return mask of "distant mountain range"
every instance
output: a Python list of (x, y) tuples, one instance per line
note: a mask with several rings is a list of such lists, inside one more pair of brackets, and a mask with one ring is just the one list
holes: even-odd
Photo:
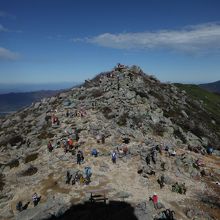
[(9, 114), (10, 113), (17, 111), (20, 109), (30, 105), (34, 102), (38, 101), (45, 97), (50, 97), (55, 95), (65, 89), (67, 89), (71, 88), (75, 86), (80, 83), (68, 82), (66, 83), (61, 83), (29, 84), (0, 84), (0, 116)]
[(22, 108), (31, 105), (33, 101), (34, 102), (38, 101), (45, 97), (50, 97), (57, 94), (61, 90), (55, 90), (51, 91), (40, 91), (34, 92), (18, 93), (0, 94), (0, 115), (5, 115), (9, 113), (14, 112)]
[(81, 83), (71, 82), (62, 82), (60, 83), (47, 83), (39, 84), (41, 83), (36, 84), (32, 83), (33, 84), (24, 84), (26, 83), (20, 84), (10, 84), (0, 83), (0, 94), (15, 93), (31, 92), (45, 90), (54, 90), (69, 89)]
[(212, 83), (202, 84), (198, 85), (202, 88), (207, 90), (211, 92), (218, 93), (220, 94), (220, 80)]

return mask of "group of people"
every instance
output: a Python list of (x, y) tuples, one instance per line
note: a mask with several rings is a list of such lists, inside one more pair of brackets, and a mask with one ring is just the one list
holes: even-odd
[(178, 193), (182, 194), (186, 194), (186, 189), (187, 191), (185, 184), (186, 183), (179, 184), (177, 181), (176, 183), (172, 185), (172, 191)]
[[(165, 210), (159, 213), (159, 218), (155, 218), (155, 220), (161, 220), (159, 219), (170, 220), (174, 220), (174, 216), (175, 212), (174, 211), (169, 209), (165, 209)], [(155, 209), (156, 209), (156, 210), (160, 208), (159, 205), (159, 201), (157, 193), (154, 192), (153, 196), (151, 197), (149, 197), (149, 201), (152, 201)]]
[(105, 144), (105, 135), (103, 134), (99, 134), (95, 136), (97, 137), (96, 138), (97, 144), (101, 144), (99, 143)]
[[(20, 211), (26, 210), (28, 206), (30, 203), (31, 202), (28, 202), (24, 205), (23, 206), (22, 201), (19, 201), (16, 205), (16, 207), (17, 211), (22, 212)], [(34, 206), (37, 206), (41, 198), (41, 196), (37, 196), (39, 195), (35, 192), (32, 196), (32, 201)]]
[(91, 167), (87, 166), (84, 169), (84, 174), (79, 171), (76, 172), (75, 175), (71, 175), (70, 171), (67, 171), (66, 178), (66, 184), (70, 184), (75, 185), (78, 181), (80, 184), (84, 184), (88, 185), (91, 181), (92, 171)]

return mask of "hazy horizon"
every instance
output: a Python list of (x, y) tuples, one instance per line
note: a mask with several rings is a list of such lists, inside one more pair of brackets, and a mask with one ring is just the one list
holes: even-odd
[(0, 14), (0, 79), (0, 83), (29, 83), (82, 82), (87, 79), (91, 79), (98, 73), (110, 70), (119, 62), (126, 65), (139, 65), (146, 73), (156, 76), (161, 82), (179, 82), (202, 83), (218, 81), (220, 66), (220, 2), (216, 0), (211, 1), (207, 0), (191, 0), (181, 1), (169, 0), (165, 1), (159, 0), (108, 0), (104, 1), (98, 0), (84, 0), (68, 1), (50, 0), (46, 1), (42, 0), (35, 1), (23, 0), (19, 1), (15, 0), (4, 1), (0, 0), (1, 5)]

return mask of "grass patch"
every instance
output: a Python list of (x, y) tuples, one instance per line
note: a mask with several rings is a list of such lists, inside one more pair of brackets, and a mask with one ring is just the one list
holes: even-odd
[(209, 92), (203, 89), (196, 85), (174, 84), (174, 85), (183, 90), (185, 90), (190, 97), (195, 100), (201, 100), (203, 104), (203, 107), (214, 116), (215, 116), (220, 119), (220, 96), (216, 94)]

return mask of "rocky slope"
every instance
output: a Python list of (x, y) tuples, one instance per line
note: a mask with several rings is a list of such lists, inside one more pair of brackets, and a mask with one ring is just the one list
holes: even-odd
[[(146, 202), (154, 191), (158, 193), (161, 207), (170, 208), (176, 212), (176, 219), (217, 219), (219, 215), (219, 187), (214, 183), (219, 181), (219, 165), (218, 159), (219, 151), (215, 151), (216, 156), (207, 156), (204, 149), (210, 144), (219, 149), (219, 119), (211, 117), (201, 102), (193, 100), (183, 91), (173, 85), (161, 83), (152, 76), (147, 75), (138, 66), (115, 68), (111, 71), (99, 74), (94, 79), (86, 81), (83, 85), (51, 98), (46, 98), (15, 114), (1, 119), (0, 138), (0, 187), (1, 191), (0, 200), (0, 219), (72, 219), (80, 213), (87, 219), (85, 213), (74, 211), (70, 217), (65, 217), (65, 212), (75, 205), (88, 200), (89, 190), (108, 188), (108, 196), (110, 201), (121, 201), (129, 203), (133, 209), (135, 219), (152, 219), (160, 214), (163, 209), (155, 210), (150, 202)], [(65, 184), (66, 171), (82, 170), (86, 166), (91, 166), (93, 173), (90, 185), (69, 185)], [(84, 164), (76, 165), (76, 155), (69, 153), (65, 154), (61, 143), (71, 137), (79, 149), (83, 151), (85, 158)], [(40, 204), (35, 208), (31, 203), (27, 209), (19, 213), (15, 210), (16, 203), (20, 200), (25, 203), (31, 200), (31, 195), (35, 192), (41, 195)], [(124, 148), (123, 138), (129, 138), (130, 142), (126, 145), (129, 151), (127, 155), (121, 155), (119, 150), (117, 164), (111, 164), (111, 152), (116, 149)], [(188, 190), (186, 196), (171, 192), (171, 185), (176, 182), (185, 182)], [(160, 151), (156, 158), (156, 163), (147, 164), (145, 159), (158, 144)], [(164, 147), (174, 148), (177, 153), (176, 157), (169, 157)], [(97, 144), (96, 135), (105, 136), (105, 143)], [(165, 176), (165, 186), (161, 190), (157, 180)], [(98, 149), (100, 155), (96, 158), (91, 156), (90, 152), (94, 148)], [(56, 115), (59, 120), (59, 125), (52, 125), (50, 118)], [(204, 162), (206, 167), (198, 167), (195, 163), (200, 157)], [(47, 144), (50, 139), (54, 148), (53, 152), (48, 152)], [(213, 122), (211, 127), (201, 120), (201, 116)], [(194, 201), (195, 207), (189, 206)], [(123, 218), (118, 215), (114, 219)]]

